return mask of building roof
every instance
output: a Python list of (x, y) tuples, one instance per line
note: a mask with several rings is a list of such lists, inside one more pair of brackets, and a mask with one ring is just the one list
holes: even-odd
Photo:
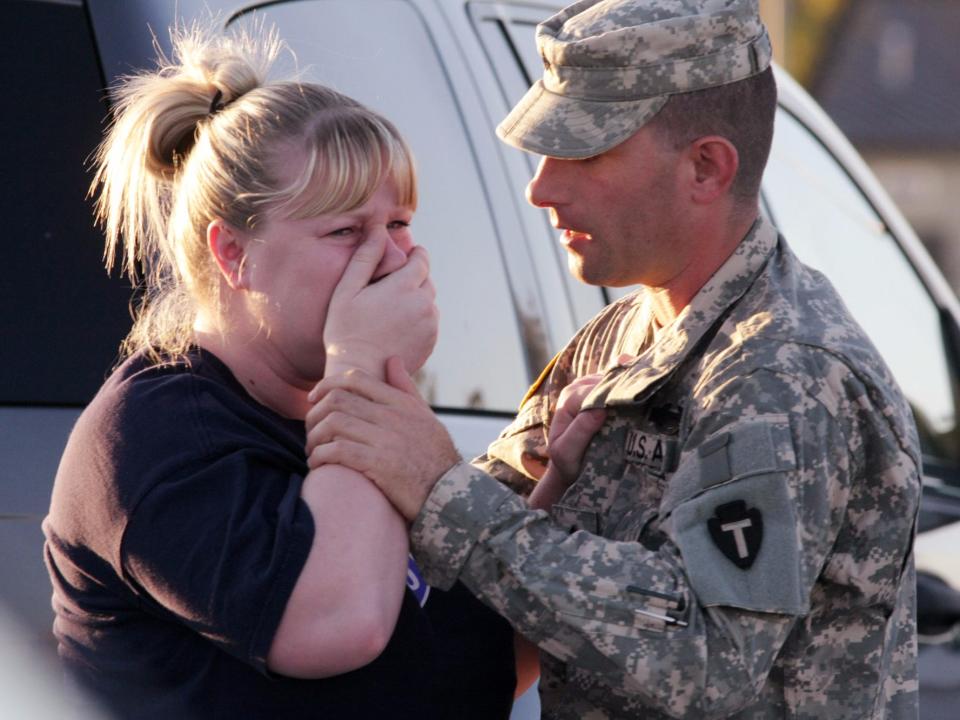
[(855, 145), (863, 149), (935, 150), (960, 148), (960, 3), (955, 0), (852, 0), (839, 23), (811, 83), (811, 92)]

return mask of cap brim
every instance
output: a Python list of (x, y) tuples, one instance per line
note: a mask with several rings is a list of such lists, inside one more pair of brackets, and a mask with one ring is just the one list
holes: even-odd
[(668, 99), (667, 95), (628, 101), (591, 101), (571, 98), (551, 92), (538, 80), (528, 91), (496, 129), (497, 134), (504, 142), (526, 151), (559, 158), (578, 159), (595, 156), (621, 143), (638, 130), (661, 109)]

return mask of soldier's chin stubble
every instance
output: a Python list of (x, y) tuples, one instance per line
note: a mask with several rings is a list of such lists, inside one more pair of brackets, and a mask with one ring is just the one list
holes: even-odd
[(594, 261), (592, 262), (579, 253), (573, 251), (569, 248), (565, 248), (567, 254), (568, 270), (572, 277), (586, 284), (593, 285), (603, 285), (605, 281), (604, 274), (600, 269), (599, 264)]
[(572, 277), (583, 283), (594, 286), (601, 286), (618, 287), (628, 284), (621, 281), (616, 272), (616, 268), (612, 268), (605, 258), (588, 258), (568, 250), (568, 270)]

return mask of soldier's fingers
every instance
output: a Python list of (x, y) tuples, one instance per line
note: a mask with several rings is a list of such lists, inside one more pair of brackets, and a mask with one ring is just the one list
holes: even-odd
[(333, 390), (340, 389), (351, 392), (374, 402), (386, 403), (395, 398), (399, 391), (383, 381), (357, 369), (353, 369), (348, 372), (324, 378), (308, 393), (308, 402), (316, 403)]
[(316, 447), (337, 440), (348, 440), (363, 445), (371, 445), (378, 436), (378, 427), (362, 419), (341, 412), (335, 411), (325, 417), (311, 428), (307, 434), (305, 450), (308, 457)]
[(606, 418), (606, 411), (602, 409), (590, 409), (579, 413), (571, 422), (562, 436), (550, 450), (550, 459), (557, 464), (558, 468), (565, 477), (578, 474), (582, 463), (584, 454), (594, 436), (601, 428)]
[(312, 449), (307, 458), (308, 467), (313, 470), (328, 464), (341, 465), (363, 474), (369, 478), (371, 474), (370, 469), (371, 458), (370, 449), (364, 445), (345, 439), (339, 439), (319, 445)]
[(308, 411), (305, 418), (305, 424), (308, 430), (332, 413), (337, 411), (375, 422), (375, 414), (378, 407), (377, 403), (364, 396), (343, 388), (334, 388), (322, 396)]

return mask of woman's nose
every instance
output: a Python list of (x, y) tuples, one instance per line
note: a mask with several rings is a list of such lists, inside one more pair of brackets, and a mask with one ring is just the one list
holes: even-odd
[(376, 280), (389, 274), (400, 268), (406, 263), (409, 249), (403, 249), (394, 237), (388, 233), (386, 248), (383, 256), (373, 275), (373, 280)]

